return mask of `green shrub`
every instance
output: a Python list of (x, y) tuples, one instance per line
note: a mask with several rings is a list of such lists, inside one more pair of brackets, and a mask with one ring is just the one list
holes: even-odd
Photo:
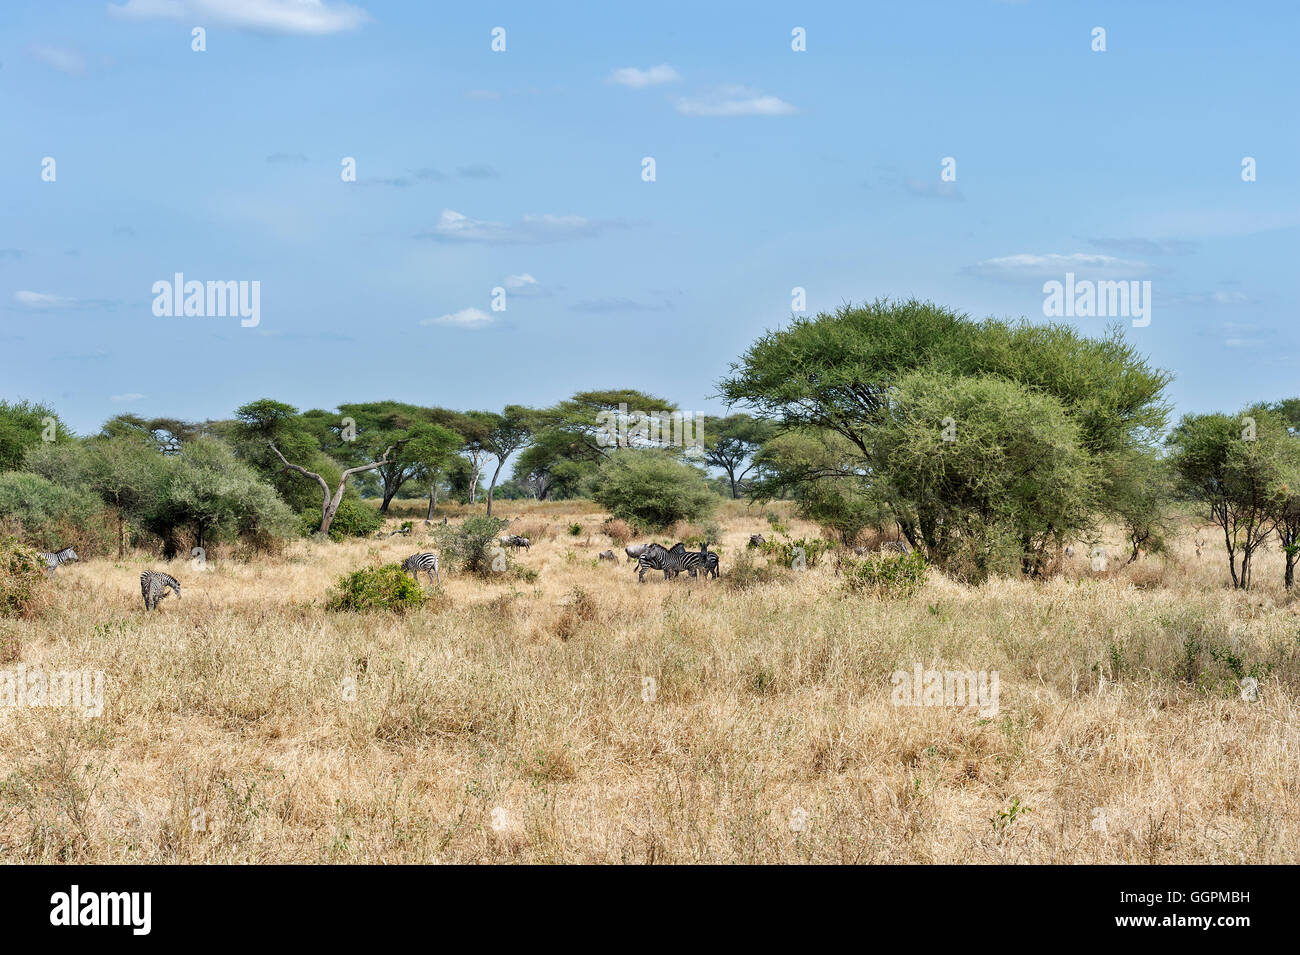
[[(344, 498), (330, 526), (329, 535), (330, 539), (337, 542), (352, 537), (367, 537), (379, 530), (383, 523), (382, 519), (375, 508), (355, 498)], [(318, 506), (312, 509), (304, 510), (300, 515), (300, 530), (304, 536), (309, 536), (317, 531), (321, 523), (321, 512)]]
[(327, 596), (326, 609), (333, 611), (360, 611), (383, 610), (402, 612), (418, 607), (426, 600), (423, 588), (396, 563), (378, 567), (364, 568), (342, 576)]
[(436, 526), (432, 533), (441, 550), (440, 556), (448, 564), (466, 572), (485, 577), (505, 572), (510, 568), (511, 564), (505, 551), (500, 545), (499, 537), (509, 522), (484, 515), (476, 515), (465, 520), (459, 525)]
[(87, 490), (61, 486), (35, 474), (24, 472), (0, 472), (0, 515), (24, 541), (39, 549), (56, 550), (66, 546), (85, 546), (88, 551), (96, 549), (86, 545), (103, 543), (91, 532), (108, 527), (108, 519), (100, 517), (103, 507), (98, 497)]
[(576, 522), (569, 524), (568, 531), (571, 536), (580, 536), (582, 532), (581, 524)]
[(801, 555), (805, 566), (809, 568), (814, 567), (819, 563), (821, 558), (832, 546), (831, 542), (819, 538), (809, 539), (790, 539), (782, 540), (775, 538), (764, 542), (759, 548), (761, 552), (782, 566), (792, 567)]
[(918, 551), (905, 554), (885, 554), (871, 555), (861, 561), (846, 559), (841, 567), (847, 589), (854, 593), (869, 593), (882, 599), (908, 598), (918, 593), (925, 583), (927, 572), (927, 561)]
[(697, 522), (709, 516), (720, 499), (708, 486), (703, 472), (678, 460), (669, 454), (656, 449), (618, 450), (604, 461), (593, 481), (592, 498), (616, 517), (647, 528), (664, 528), (679, 521)]
[(35, 550), (24, 546), (15, 537), (0, 538), (0, 617), (30, 617), (39, 615), (47, 607), (51, 588), (46, 565)]

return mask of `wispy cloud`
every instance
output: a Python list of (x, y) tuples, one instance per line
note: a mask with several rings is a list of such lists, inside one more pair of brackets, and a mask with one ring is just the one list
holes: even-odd
[(534, 276), (526, 272), (524, 273), (508, 275), (503, 282), (503, 286), (512, 297), (537, 298), (546, 297), (552, 294), (550, 289), (540, 284)]
[(506, 243), (537, 243), (592, 236), (614, 223), (594, 220), (574, 215), (525, 215), (518, 223), (508, 224), (476, 219), (450, 209), (443, 209), (436, 225), (431, 233), (423, 233), (418, 237), (461, 242)]
[(498, 173), (492, 166), (486, 163), (476, 163), (457, 168), (457, 174), (463, 178), (476, 179), (491, 179), (498, 178)]
[(734, 85), (729, 85), (716, 88), (698, 96), (677, 99), (676, 110), (683, 115), (709, 117), (775, 116), (787, 116), (797, 112), (795, 107), (775, 96), (763, 94), (749, 87)]
[(330, 0), (127, 0), (119, 4), (110, 3), (108, 9), (113, 16), (130, 19), (160, 19), (187, 20), (272, 33), (311, 35), (326, 35), (355, 29), (370, 20), (365, 10), (347, 3)]
[(86, 75), (86, 65), (84, 57), (77, 51), (70, 49), (38, 44), (34, 44), (30, 48), (31, 55), (39, 61), (69, 76), (80, 77)]
[(486, 327), (494, 323), (493, 316), (479, 309), (471, 307), (435, 318), (422, 320), (420, 324), (424, 326), (435, 325), (448, 326), (472, 329)]
[(614, 70), (608, 81), (612, 83), (638, 89), (680, 81), (680, 75), (669, 64), (661, 64), (644, 70), (634, 67), (627, 67)]
[(1256, 304), (1255, 300), (1245, 292), (1235, 289), (1218, 288), (1211, 291), (1178, 293), (1172, 297), (1172, 303), (1195, 307), (1211, 307)]
[(72, 306), (76, 304), (76, 300), (48, 293), (43, 293), (26, 290), (19, 290), (14, 293), (14, 301), (22, 307), (40, 309)]
[(1058, 277), (1067, 272), (1100, 276), (1114, 279), (1150, 275), (1153, 270), (1145, 263), (1096, 253), (1046, 254), (1021, 254), (987, 259), (967, 267), (963, 271), (986, 278), (1004, 280), (1016, 280), (1045, 277)]
[(145, 394), (132, 392), (110, 396), (110, 401), (118, 403), (139, 401), (147, 396)]
[(308, 157), (304, 154), (300, 152), (295, 153), (278, 152), (270, 154), (266, 158), (266, 162), (273, 164), (299, 164), (308, 162)]

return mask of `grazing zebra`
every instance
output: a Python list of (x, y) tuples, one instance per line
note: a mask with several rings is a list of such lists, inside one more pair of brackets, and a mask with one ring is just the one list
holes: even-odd
[(499, 541), (502, 546), (516, 548), (522, 547), (526, 549), (530, 549), (531, 543), (528, 538), (516, 535), (508, 535), (500, 537)]
[(440, 587), (439, 559), (438, 555), (430, 552), (413, 554), (401, 564), (403, 570), (410, 573), (418, 583), (419, 573), (424, 572), (428, 576), (430, 585), (434, 583), (435, 576)]
[(628, 560), (633, 562), (637, 561), (641, 554), (645, 552), (651, 545), (649, 544), (638, 544), (636, 545), (630, 545), (625, 548), (625, 552)]
[(612, 562), (618, 560), (613, 550), (606, 550), (598, 555), (599, 559), (603, 561), (607, 560)]
[(156, 608), (160, 600), (166, 596), (169, 588), (174, 591), (179, 601), (181, 597), (181, 585), (175, 578), (166, 573), (154, 571), (145, 571), (140, 578), (142, 594), (147, 612)]
[(79, 561), (79, 558), (74, 549), (69, 547), (54, 553), (40, 553), (39, 556), (47, 565), (47, 571), (52, 577), (57, 567), (67, 562)]

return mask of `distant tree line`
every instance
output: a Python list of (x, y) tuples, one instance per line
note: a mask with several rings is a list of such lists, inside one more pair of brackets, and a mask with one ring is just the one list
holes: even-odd
[(1222, 532), (1231, 584), (1248, 588), (1257, 551), (1275, 538), (1285, 555), (1285, 584), (1291, 587), (1300, 550), (1300, 399), (1254, 405), (1237, 414), (1189, 414), (1169, 428), (1168, 373), (1152, 367), (1116, 326), (1093, 338), (1068, 325), (974, 319), (930, 302), (882, 300), (795, 320), (753, 342), (717, 386), (730, 414), (708, 419), (691, 443), (679, 441), (680, 410), (671, 402), (637, 389), (585, 390), (544, 409), (509, 404), (499, 411), (466, 411), (387, 400), (303, 411), (268, 397), (245, 404), (229, 419), (199, 422), (118, 414), (91, 436), (76, 437), (48, 406), (0, 402), (0, 523), (41, 548), (61, 547), (75, 528), (92, 528), (118, 555), (148, 538), (171, 557), (182, 546), (238, 541), (257, 548), (298, 533), (338, 538), (373, 533), (395, 499), (423, 498), (428, 521), (442, 499), (482, 506), (488, 516), (499, 499), (587, 497), (643, 529), (706, 518), (721, 498), (793, 499), (802, 514), (848, 544), (871, 528), (892, 528), (932, 563), (962, 579), (981, 580), (992, 574), (1044, 575), (1068, 541), (1097, 541), (1105, 525), (1121, 527), (1130, 559), (1162, 548), (1177, 509), (1193, 508)]

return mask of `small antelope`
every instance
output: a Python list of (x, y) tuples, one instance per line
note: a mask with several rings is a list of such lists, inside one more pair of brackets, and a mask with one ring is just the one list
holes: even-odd
[(1198, 558), (1202, 556), (1202, 551), (1207, 541), (1203, 539), (1197, 539), (1195, 542), (1195, 547), (1196, 555)]

